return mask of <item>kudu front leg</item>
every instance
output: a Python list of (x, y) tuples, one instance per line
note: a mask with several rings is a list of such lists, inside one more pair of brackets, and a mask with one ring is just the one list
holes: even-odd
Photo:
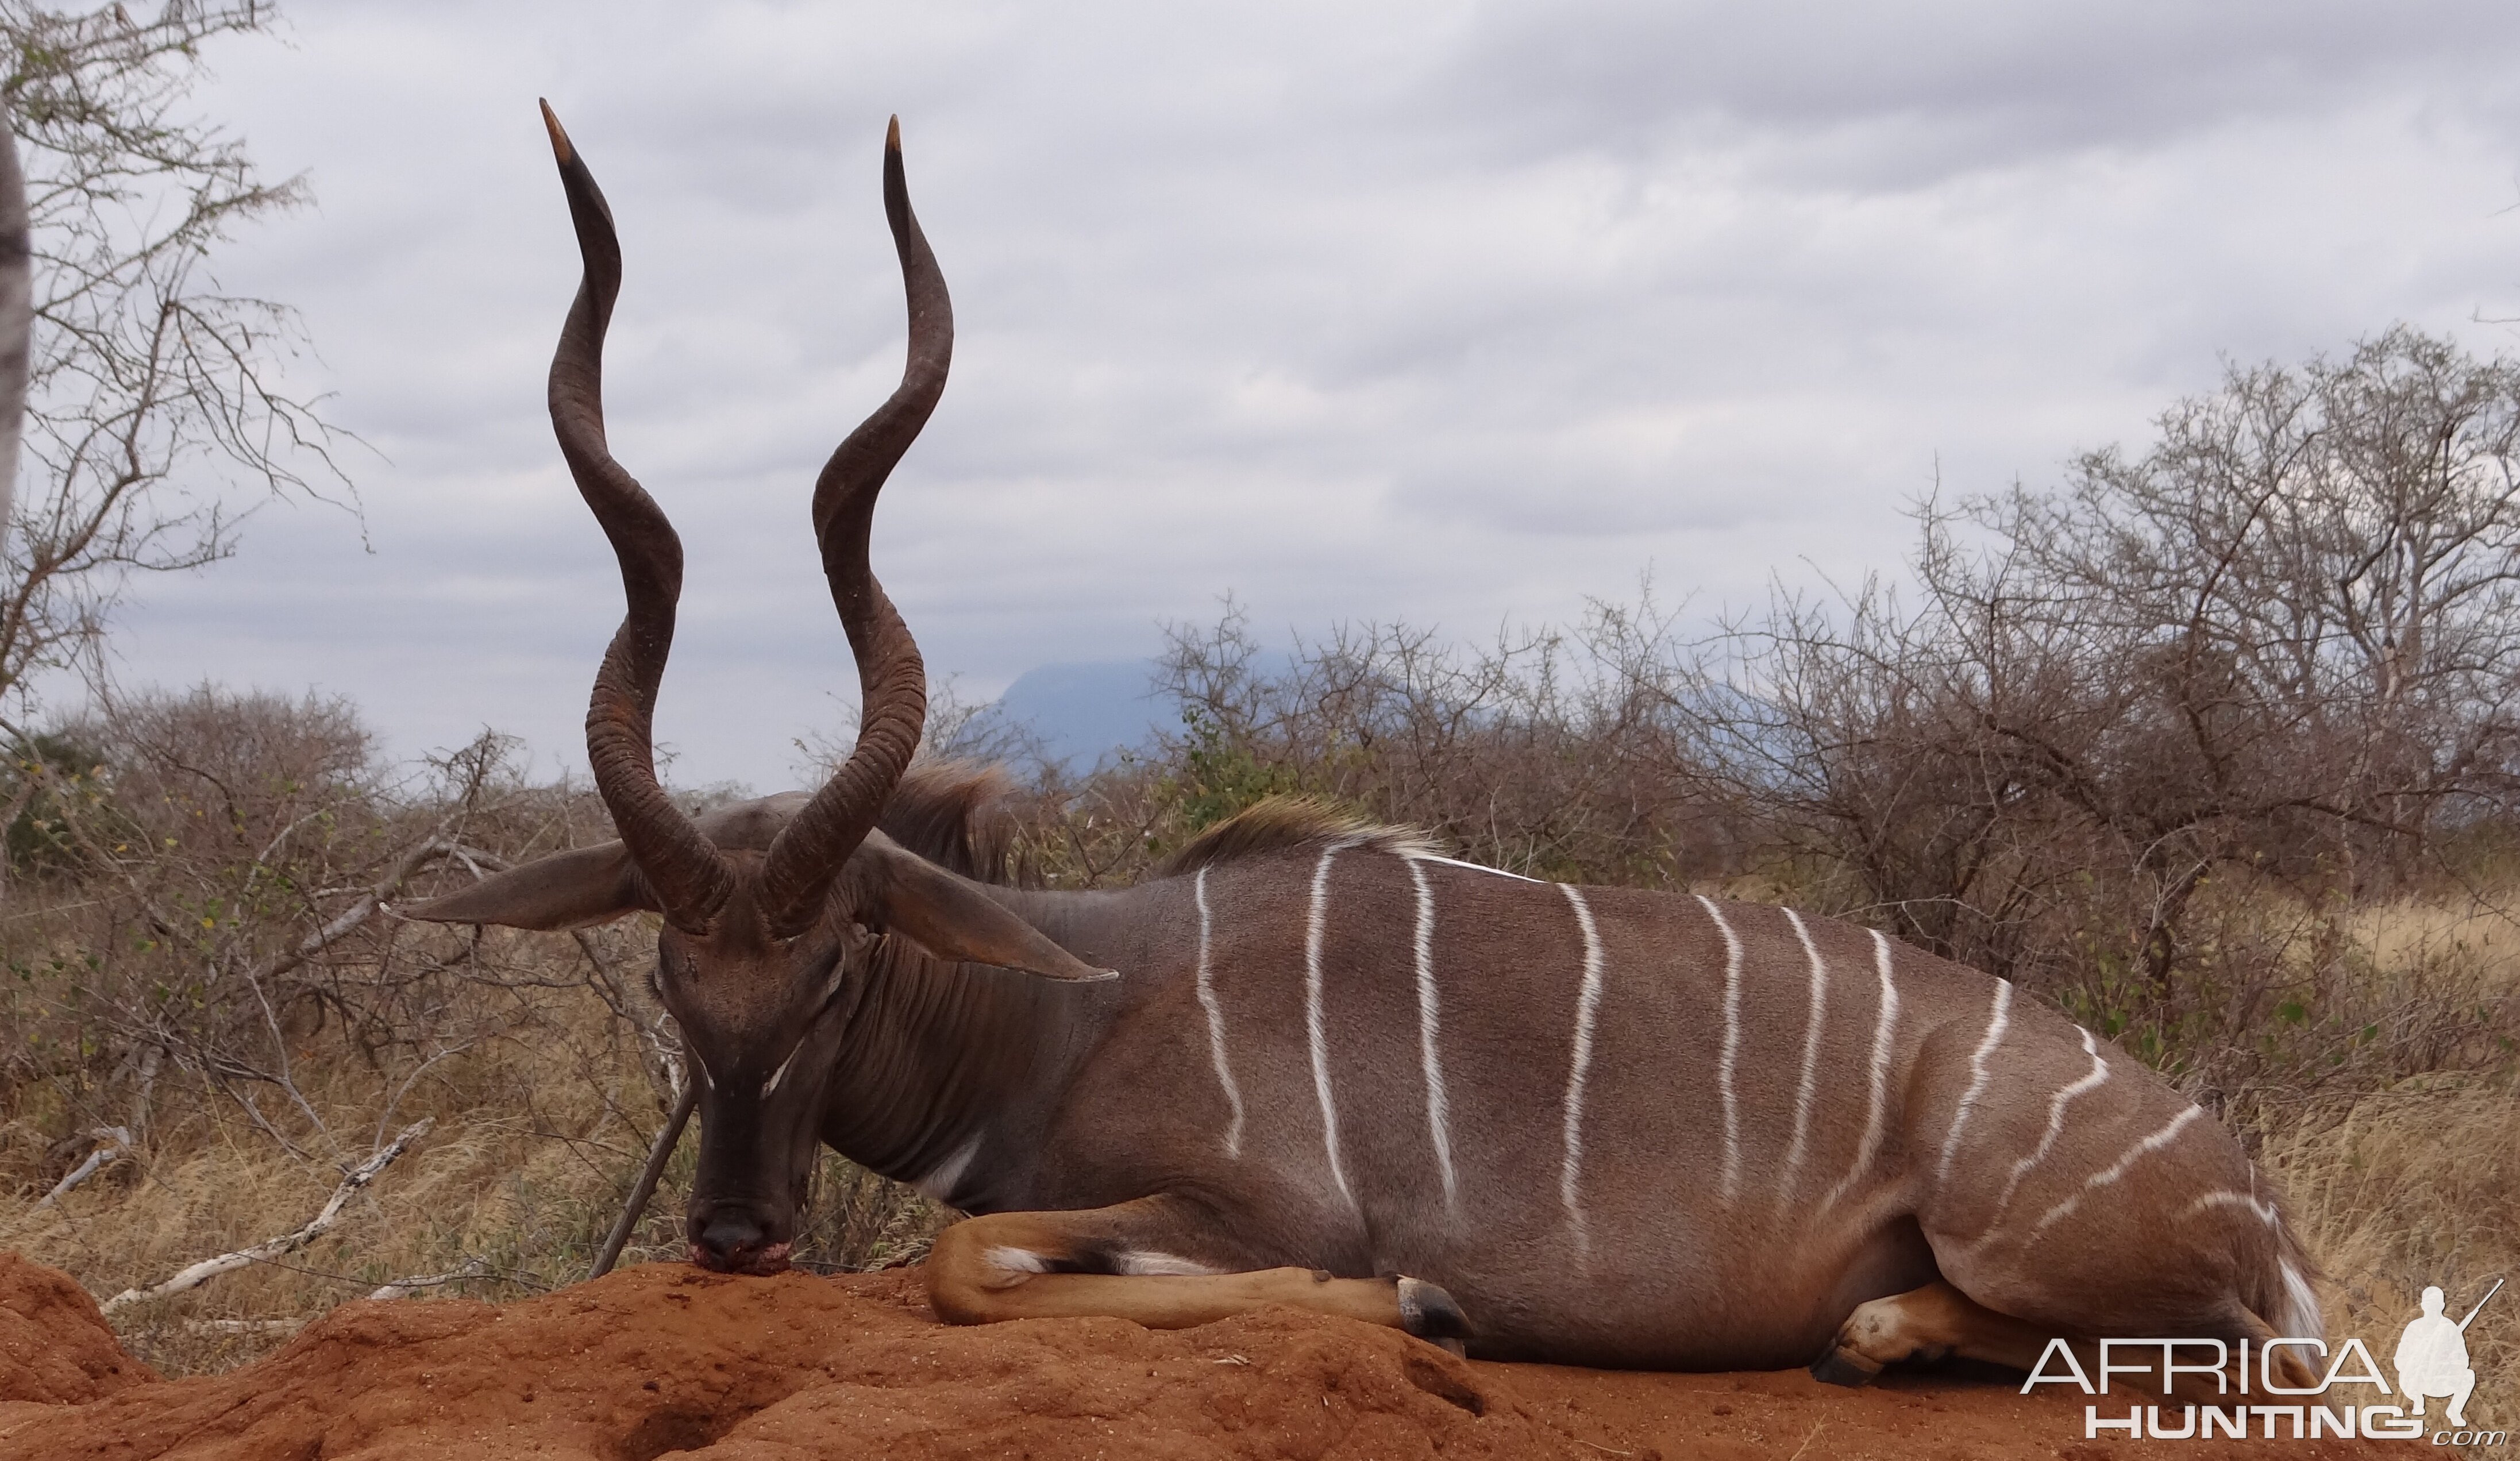
[(1296, 1266), (1234, 1272), (1183, 1255), (1202, 1246), (1187, 1239), (1186, 1222), (1194, 1220), (1167, 1198), (1150, 1198), (1099, 1210), (999, 1214), (967, 1219), (939, 1235), (923, 1267), (931, 1304), (939, 1317), (950, 1323), (970, 1324), (1024, 1318), (1110, 1316), (1156, 1328), (1187, 1328), (1277, 1304), (1395, 1328), (1455, 1348), (1470, 1334), (1461, 1309), (1442, 1288), (1414, 1278), (1342, 1278)]

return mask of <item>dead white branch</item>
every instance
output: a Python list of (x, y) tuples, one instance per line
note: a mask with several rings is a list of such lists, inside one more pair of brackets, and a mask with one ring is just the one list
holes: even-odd
[(461, 1267), (438, 1274), (412, 1276), (395, 1279), (365, 1296), (371, 1300), (387, 1301), (407, 1298), (416, 1290), (430, 1288), (480, 1276), (487, 1270), (486, 1260), (476, 1256), (468, 1260)]
[(376, 1177), (432, 1126), (432, 1119), (424, 1119), (403, 1129), (392, 1141), (348, 1172), (319, 1214), (300, 1228), (247, 1249), (205, 1260), (148, 1289), (127, 1289), (101, 1306), (108, 1314), (129, 1306), (185, 1292), (220, 1275), (258, 1262), (274, 1260), (301, 1249), (337, 1225), (351, 1199), (374, 1182)]
[(80, 1165), (61, 1179), (34, 1207), (38, 1210), (49, 1207), (115, 1160), (126, 1155), (134, 1140), (128, 1129), (117, 1127), (94, 1129), (88, 1134), (100, 1143)]
[(361, 926), (382, 909), (389, 910), (388, 901), (408, 879), (433, 860), (450, 857), (466, 861), (478, 853), (443, 835), (432, 835), (413, 845), (388, 867), (383, 877), (360, 894), (350, 907), (300, 941), (297, 946), (254, 973), (263, 977), (289, 972)]

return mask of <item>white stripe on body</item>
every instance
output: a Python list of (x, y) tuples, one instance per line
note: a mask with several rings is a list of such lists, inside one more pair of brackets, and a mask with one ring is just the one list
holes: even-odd
[(1966, 1124), (1991, 1081), (1990, 1058), (2000, 1043), (2008, 1026), (2009, 1006), (2013, 987), (2005, 980), (1998, 979), (1992, 1013), (1984, 1036), (1971, 1056), (1969, 1084), (1962, 1093), (1941, 1151), (1937, 1172), (1937, 1185), (1948, 1183), (1953, 1164)]
[(1583, 934), (1584, 957), (1570, 1076), (1564, 1096), (1560, 1191), (1579, 1256), (1589, 1252), (1589, 1234), (1578, 1195), (1582, 1160), (1581, 1116), (1594, 1040), (1594, 1030), (1602, 994), (1602, 949), (1593, 914), (1579, 890), (1569, 883), (1558, 885), (1572, 907)]
[(2110, 1073), (2090, 1030), (2079, 1030), (2084, 1050), (2092, 1060), (2092, 1068), (2084, 1076), (2062, 1087), (2051, 1096), (2047, 1128), (2036, 1149), (2016, 1162), (1988, 1220), (1988, 1226), (1971, 1245), (1972, 1252), (1992, 1242), (2001, 1234), (1999, 1225), (2024, 1177), (2046, 1160), (2062, 1134), (2066, 1108), (2072, 1101), (2107, 1083)]
[(1405, 851), (1401, 854), (1413, 863), (1433, 863), (1536, 884), (1542, 880), (1485, 865), (1418, 851)]
[(1868, 1172), (1880, 1144), (1886, 1120), (1887, 1080), (1900, 1002), (1892, 978), (1892, 945), (1885, 935), (1873, 930), (1878, 985), (1878, 1013), (1870, 1056), (1868, 1116), (1853, 1166), (1822, 1201), (1822, 1211), (1833, 1205)]
[(1323, 949), (1325, 932), (1328, 876), (1333, 859), (1351, 843), (1342, 840), (1329, 845), (1321, 855), (1312, 880), (1308, 911), (1306, 946), (1306, 1011), (1311, 1063), (1324, 1130), (1326, 1154), (1334, 1185), (1352, 1208), (1357, 1203), (1345, 1174), (1340, 1152), (1335, 1108), (1329, 1082), (1323, 1010)]
[(2197, 1198), (2182, 1214), (2182, 1218), (2191, 1218), (2213, 1207), (2224, 1206), (2243, 1208), (2254, 1214), (2270, 1227), (2280, 1227), (2279, 1214), (2272, 1202), (2262, 1200), (2253, 1195), (2230, 1190), (2218, 1190)]
[(1713, 901), (1699, 894), (1698, 899), (1713, 920), (1725, 944), (1726, 961), (1723, 1006), (1725, 1025), (1719, 1067), (1719, 1085), (1723, 1127), (1724, 1160), (1722, 1171), (1722, 1194), (1729, 1203), (1737, 1193), (1740, 1166), (1737, 1100), (1735, 1075), (1741, 1034), (1739, 1001), (1743, 952), (1739, 940)]
[(1434, 906), (1430, 885), (1418, 859), (1412, 859), (1409, 865), (1416, 891), (1416, 919), (1414, 943), (1421, 1064), (1425, 1086), (1427, 1119), (1448, 1208), (1458, 1209), (1457, 1180), (1449, 1142), (1447, 1099), (1438, 1053), (1438, 994), (1434, 978), (1432, 948)]
[(2077, 1209), (2083, 1197), (2091, 1192), (2115, 1183), (2142, 1157), (2166, 1146), (2188, 1125), (2204, 1115), (2200, 1107), (2189, 1105), (2158, 1130), (2137, 1142), (2112, 1165), (2088, 1178), (2083, 1188), (2049, 1210), (2033, 1228), (2033, 1237)]
[(1810, 966), (1806, 1039), (1803, 1051), (1793, 1129), (1778, 1189), (1779, 1206), (1789, 1199), (1805, 1152), (1817, 1084), (1817, 1065), (1825, 1002), (1826, 967), (1799, 914), (1788, 908), (1781, 910), (1804, 948)]
[(1243, 1102), (1229, 1066), (1221, 1006), (1212, 983), (1211, 949), (1212, 918), (1205, 889), (1208, 868), (1203, 864), (1197, 871), (1193, 885), (1199, 924), (1196, 971), (1196, 994), (1207, 1020), (1212, 1061), (1232, 1114), (1225, 1137), (1225, 1151), (1229, 1158), (1238, 1158), (1239, 1143), (1244, 1122)]

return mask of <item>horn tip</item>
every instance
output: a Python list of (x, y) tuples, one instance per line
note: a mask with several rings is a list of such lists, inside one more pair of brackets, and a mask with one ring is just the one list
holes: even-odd
[(897, 113), (888, 120), (885, 148), (888, 153), (898, 153), (900, 149), (900, 128)]
[(557, 161), (564, 165), (573, 159), (573, 148), (565, 132), (547, 99), (537, 99), (553, 146)]

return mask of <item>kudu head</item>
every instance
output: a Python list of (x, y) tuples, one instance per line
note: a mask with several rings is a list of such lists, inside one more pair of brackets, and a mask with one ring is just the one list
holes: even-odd
[(895, 846), (874, 826), (917, 748), (924, 716), (923, 665), (911, 634), (872, 573), (867, 559), (872, 512), (879, 488), (930, 415), (947, 377), (953, 328), (945, 283), (908, 203), (896, 120), (885, 139), (883, 195), (909, 295), (909, 358), (901, 385), (831, 457), (816, 482), (812, 517), (827, 579), (857, 665), (863, 697), (858, 739), (845, 764), (799, 807), (788, 797), (696, 820), (672, 802), (654, 773), (651, 729), (654, 700), (669, 650), (682, 573), (681, 543), (659, 507), (608, 452), (601, 401), (601, 348), (620, 280), (620, 250), (607, 202), (547, 103), (544, 108), (585, 269), (549, 376), (549, 407), (563, 458), (617, 554), (629, 606), (598, 671), (586, 724), (591, 770), (621, 840), (542, 859), (403, 911), (405, 917), (552, 930), (581, 927), (644, 909), (660, 914), (656, 985), (679, 1025), (700, 1093), (701, 1152), (686, 1221), (694, 1261), (720, 1271), (770, 1272), (785, 1266), (797, 1225), (854, 985), (877, 936), (900, 936), (942, 959), (1010, 967), (1064, 981), (1110, 977), (1081, 963), (962, 878)]

